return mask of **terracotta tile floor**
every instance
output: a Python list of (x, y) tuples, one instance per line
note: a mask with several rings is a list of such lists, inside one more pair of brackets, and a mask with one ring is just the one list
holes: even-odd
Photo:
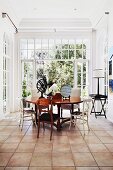
[(103, 117), (99, 117), (96, 119), (92, 114), (89, 121), (90, 127), (90, 132), (88, 132), (86, 126), (86, 132), (84, 137), (83, 132), (83, 127), (79, 124), (75, 127), (71, 127), (71, 130), (69, 130), (69, 122), (63, 125), (62, 129), (59, 133), (55, 128), (53, 132), (53, 138), (51, 142), (49, 139), (50, 135), (50, 131), (47, 125), (44, 132), (41, 127), (40, 133), (40, 137), (41, 138), (37, 139), (37, 128), (33, 126), (31, 122), (25, 122), (22, 132), (19, 128), (18, 124), (18, 114), (11, 114), (0, 121), (0, 170), (6, 169), (7, 170), (113, 170), (113, 124)]

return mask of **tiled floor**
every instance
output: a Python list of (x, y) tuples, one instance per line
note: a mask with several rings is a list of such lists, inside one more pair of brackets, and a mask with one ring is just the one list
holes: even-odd
[(16, 117), (14, 113), (10, 116), (12, 117), (8, 116), (4, 119), (0, 121), (0, 170), (6, 169), (7, 170), (66, 170), (113, 170), (113, 124), (103, 117), (99, 117), (96, 119), (93, 114), (90, 116), (90, 120), (89, 122), (91, 131), (88, 133), (86, 127), (86, 133), (85, 138), (83, 134), (83, 130), (81, 125), (76, 126), (76, 128), (72, 127), (69, 131), (69, 122), (65, 124), (60, 132), (59, 132), (54, 129), (52, 142), (49, 140), (50, 134), (49, 126), (45, 128), (45, 133), (41, 127), (40, 136), (37, 140), (37, 128), (33, 127), (32, 123), (28, 122), (24, 122), (24, 127), (22, 131), (19, 129), (17, 115)]

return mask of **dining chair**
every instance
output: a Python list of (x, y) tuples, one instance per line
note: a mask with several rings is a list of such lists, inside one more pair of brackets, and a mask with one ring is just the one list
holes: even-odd
[[(71, 97), (80, 97), (80, 89), (78, 88), (74, 88), (70, 89), (70, 96), (69, 93), (67, 98), (69, 99)], [(63, 114), (63, 110), (69, 110), (71, 114), (72, 110), (71, 104), (62, 104), (61, 107), (61, 117), (64, 117), (62, 116)], [(79, 110), (79, 104), (74, 104), (74, 110), (77, 110), (75, 109)], [(68, 91), (69, 91), (69, 90), (68, 89)]]
[(77, 123), (77, 120), (80, 120), (79, 123), (82, 123), (83, 127), (84, 135), (85, 133), (85, 124), (87, 124), (88, 132), (90, 130), (89, 125), (88, 119), (90, 114), (91, 110), (92, 99), (90, 98), (86, 98), (88, 99), (83, 99), (83, 102), (81, 103), (82, 107), (80, 107), (80, 110), (72, 112), (71, 115), (70, 120), (70, 124), (69, 129), (70, 129), (72, 125), (72, 123), (75, 127)]
[(38, 129), (37, 138), (39, 138), (40, 124), (41, 123), (43, 123), (43, 128), (45, 131), (45, 127), (44, 124), (47, 123), (45, 124), (50, 124), (51, 131), (50, 134), (50, 140), (52, 139), (53, 127), (53, 126), (56, 121), (58, 125), (58, 121), (60, 118), (58, 114), (55, 114), (53, 113), (52, 100), (44, 98), (40, 98), (38, 102)]
[(33, 108), (29, 106), (31, 105), (27, 103), (29, 102), (25, 102), (27, 101), (25, 99), (21, 99), (20, 102), (20, 117), (19, 128), (20, 126), (22, 131), (23, 127), (24, 121), (32, 121), (34, 126), (35, 124), (36, 126), (35, 116), (35, 112)]

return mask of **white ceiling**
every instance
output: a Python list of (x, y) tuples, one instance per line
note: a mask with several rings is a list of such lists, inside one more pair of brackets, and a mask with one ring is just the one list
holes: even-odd
[(79, 19), (83, 21), (83, 19), (87, 20), (92, 25), (98, 21), (102, 15), (102, 13), (105, 9), (106, 4), (107, 0), (0, 0), (0, 3), (2, 7), (3, 12), (9, 12), (12, 17), (13, 15), (13, 17), (17, 24), (21, 26), (20, 27), (24, 26), (23, 22), (34, 21), (36, 22), (36, 19), (40, 20), (43, 19), (43, 20), (48, 19), (53, 20), (64, 19), (69, 21), (70, 19), (73, 20)]

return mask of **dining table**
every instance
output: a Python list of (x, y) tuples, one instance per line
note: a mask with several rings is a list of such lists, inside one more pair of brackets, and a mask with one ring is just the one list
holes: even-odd
[[(74, 109), (74, 104), (79, 104), (83, 102), (83, 100), (79, 97), (71, 97), (67, 99), (65, 99), (61, 98), (63, 99), (58, 99), (53, 101), (53, 105), (57, 105), (58, 113), (58, 114), (60, 118), (61, 112), (61, 105), (70, 104), (71, 106), (71, 113), (73, 113)], [(60, 126), (56, 128), (59, 130), (60, 130), (62, 126), (62, 124), (63, 124), (68, 121), (70, 121), (70, 118), (67, 118), (61, 121), (62, 117), (61, 119), (59, 119), (59, 123), (57, 124)]]
[[(57, 105), (57, 113), (59, 116), (60, 118), (61, 113), (61, 105), (66, 104), (70, 104), (71, 106), (71, 112), (73, 112), (74, 108), (74, 104), (79, 104), (83, 102), (83, 100), (79, 97), (71, 97), (67, 99), (65, 99), (61, 98), (63, 99), (58, 99), (52, 100), (52, 98), (51, 98), (53, 106)], [(37, 118), (38, 114), (38, 104), (39, 98), (32, 98), (28, 100), (26, 100), (26, 102), (31, 103), (35, 105), (35, 114), (36, 124), (38, 122)], [(65, 123), (65, 122), (70, 120), (70, 118), (65, 119), (64, 121), (61, 121), (61, 119), (58, 120), (60, 121), (56, 124), (58, 125), (54, 124), (55, 125), (57, 129), (57, 130), (61, 130), (62, 124)]]

